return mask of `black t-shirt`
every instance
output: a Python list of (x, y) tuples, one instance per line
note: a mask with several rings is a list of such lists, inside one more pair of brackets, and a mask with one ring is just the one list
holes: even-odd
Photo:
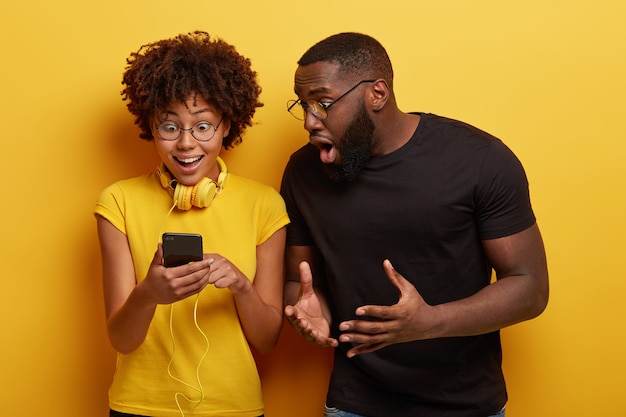
[[(398, 301), (398, 293), (384, 273), (382, 263), (387, 257), (401, 275), (413, 283), (427, 303), (435, 305), (468, 297), (489, 284), (492, 273), (480, 241), (514, 234), (534, 225), (535, 219), (530, 203), (527, 180), (519, 159), (498, 139), (465, 123), (429, 114), (421, 114), (421, 121), (412, 138), (401, 148), (389, 154), (372, 158), (356, 180), (348, 184), (337, 184), (325, 177), (317, 148), (308, 144), (293, 154), (286, 168), (281, 189), (291, 221), (288, 227), (287, 245), (315, 245), (322, 255), (325, 275), (323, 285), (327, 289), (335, 326), (342, 321), (355, 318), (354, 311), (359, 306), (368, 304), (391, 305)], [(344, 354), (351, 347), (343, 342), (336, 350), (327, 401), (329, 405), (371, 417), (418, 416), (481, 417), (496, 413), (506, 402), (507, 395), (501, 368), (501, 352), (499, 331), (479, 336), (446, 338), (397, 344), (349, 359)], [(336, 327), (332, 329), (335, 338), (339, 334)]]

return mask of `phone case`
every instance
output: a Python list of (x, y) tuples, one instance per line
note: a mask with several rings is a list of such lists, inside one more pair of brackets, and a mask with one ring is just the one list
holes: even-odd
[(202, 238), (200, 234), (178, 233), (164, 233), (162, 237), (163, 247), (164, 266), (169, 267), (173, 267), (183, 265), (192, 262), (202, 260), (203, 258)]

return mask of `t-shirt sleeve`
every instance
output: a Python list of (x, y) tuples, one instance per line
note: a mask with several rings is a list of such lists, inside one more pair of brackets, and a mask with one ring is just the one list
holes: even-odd
[(99, 215), (107, 220), (123, 233), (127, 234), (126, 229), (124, 211), (125, 204), (124, 203), (124, 196), (120, 187), (116, 184), (112, 184), (101, 192), (95, 207), (95, 214)]
[(524, 169), (520, 161), (506, 145), (500, 141), (492, 141), (481, 166), (477, 188), (475, 195), (476, 203), (476, 219), (480, 233), (482, 239), (493, 239), (511, 235), (520, 232), (534, 224), (536, 220), (531, 206), (528, 182)]
[(263, 212), (266, 221), (260, 223), (262, 226), (260, 231), (258, 245), (262, 244), (268, 239), (277, 231), (289, 223), (289, 218), (286, 211), (285, 204), (279, 193), (275, 189), (268, 187), (264, 197)]
[(281, 186), (281, 194), (285, 202), (286, 207), (290, 222), (287, 228), (287, 238), (286, 242), (287, 246), (309, 246), (313, 245), (313, 240), (308, 227), (298, 207), (296, 200), (297, 189), (294, 185), (294, 177), (295, 173), (293, 160), (292, 156), (286, 167), (283, 176)]

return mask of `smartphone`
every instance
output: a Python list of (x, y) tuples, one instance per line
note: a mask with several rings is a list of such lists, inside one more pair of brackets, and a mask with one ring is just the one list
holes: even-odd
[(183, 265), (191, 262), (198, 261), (203, 259), (202, 237), (200, 234), (178, 233), (164, 233), (162, 236), (163, 250), (163, 263), (165, 267), (173, 267)]

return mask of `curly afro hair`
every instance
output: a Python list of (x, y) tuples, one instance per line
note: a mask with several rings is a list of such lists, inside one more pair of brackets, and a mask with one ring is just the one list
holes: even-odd
[(179, 101), (183, 101), (192, 93), (197, 94), (213, 105), (230, 123), (230, 133), (223, 140), (223, 147), (229, 149), (241, 143), (243, 133), (247, 127), (252, 125), (252, 118), (257, 108), (264, 106), (258, 99), (261, 89), (256, 80), (256, 72), (252, 70), (250, 60), (239, 54), (233, 46), (219, 39), (212, 39), (207, 32), (196, 31), (145, 45), (128, 57), (122, 83), (125, 86), (121, 93), (129, 111), (136, 117), (135, 122), (141, 129), (140, 138), (147, 140), (154, 140), (151, 127), (156, 115), (161, 114), (169, 104)]

